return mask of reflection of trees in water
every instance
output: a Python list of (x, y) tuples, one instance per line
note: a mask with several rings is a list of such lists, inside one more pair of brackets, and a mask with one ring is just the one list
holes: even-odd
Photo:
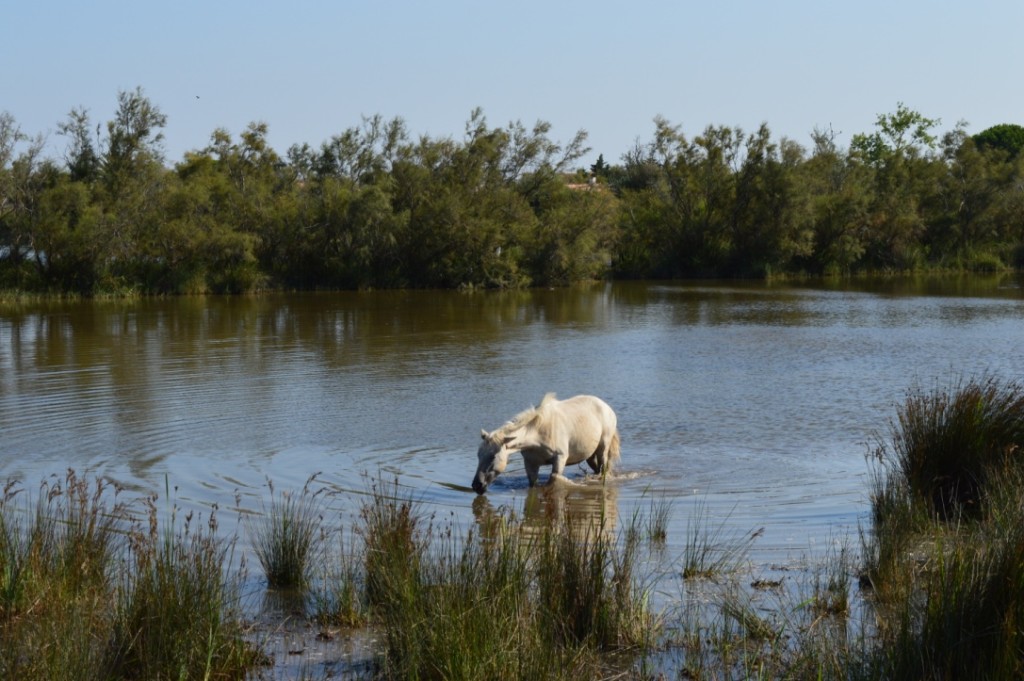
[(473, 512), (482, 536), (493, 538), (502, 524), (501, 519), (511, 516), (517, 520), (517, 526), (526, 536), (539, 535), (564, 520), (568, 526), (586, 536), (593, 531), (613, 532), (616, 528), (618, 513), (618, 487), (614, 484), (603, 484), (598, 478), (580, 483), (558, 483), (530, 488), (520, 510), (503, 506), (495, 507), (487, 495), (480, 495), (473, 502)]

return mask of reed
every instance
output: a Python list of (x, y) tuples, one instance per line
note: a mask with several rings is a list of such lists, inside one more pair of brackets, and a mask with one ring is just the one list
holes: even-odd
[(319, 625), (325, 626), (358, 627), (367, 624), (367, 619), (361, 589), (361, 557), (354, 541), (347, 542), (344, 532), (339, 532), (335, 551), (323, 553), (323, 559), (319, 564), (319, 575), (312, 583), (311, 593), (314, 616)]
[[(646, 514), (643, 516), (644, 520), (642, 524), (644, 528), (646, 538), (652, 543), (658, 545), (664, 545), (668, 536), (668, 527), (673, 511), (673, 502), (663, 494), (658, 497), (651, 496)], [(645, 490), (644, 496), (647, 496), (650, 490)]]
[(277, 496), (272, 481), (268, 480), (267, 485), (270, 495), (270, 503), (250, 526), (253, 549), (262, 568), (269, 588), (302, 588), (308, 585), (314, 555), (319, 548), (319, 540), (322, 535), (323, 511), (321, 501), (323, 488), (314, 491), (312, 487), (318, 475), (314, 473), (306, 482), (300, 492), (286, 491)]
[(370, 608), (396, 609), (410, 602), (423, 584), (422, 568), (428, 543), (426, 535), (429, 531), (418, 504), (411, 494), (402, 490), (396, 477), (390, 484), (382, 479), (370, 480), (369, 502), (364, 504), (360, 512), (361, 525), (357, 530), (363, 541), (365, 599)]
[(154, 496), (146, 500), (145, 522), (134, 527), (128, 535), (129, 549), (126, 568), (116, 584), (110, 667), (111, 676), (119, 678), (174, 679), (213, 678), (240, 679), (260, 657), (244, 640), (240, 614), (237, 609), (239, 598), (238, 582), (230, 578), (226, 568), (232, 564), (232, 545), (218, 538), (215, 511), (205, 520), (186, 514), (181, 525), (177, 527), (176, 512), (172, 512), (167, 525), (161, 529)]
[(160, 532), (155, 505), (151, 498), (140, 515), (135, 505), (119, 500), (119, 489), (101, 480), (91, 484), (70, 471), (63, 479), (51, 478), (43, 484), (35, 501), (23, 495), (18, 485), (9, 482), (0, 503), (0, 678), (31, 679), (242, 678), (255, 654), (243, 641), (234, 609), (237, 599), (224, 571), (228, 556), (215, 538), (215, 522), (201, 532), (192, 528), (190, 518), (181, 533)]
[(1019, 459), (1024, 449), (1024, 387), (1014, 382), (1005, 382), (993, 377), (958, 381), (951, 389), (938, 389), (928, 392), (918, 388), (911, 391), (892, 426), (891, 448), (882, 447), (878, 455), (910, 493), (915, 503), (923, 504), (940, 519), (950, 520), (962, 514), (973, 515), (978, 511), (983, 492), (995, 472), (1001, 471), (1006, 463)]
[(844, 617), (850, 614), (851, 604), (852, 576), (854, 569), (852, 564), (851, 549), (848, 539), (844, 538), (831, 543), (820, 567), (812, 572), (812, 596), (806, 603), (812, 612), (817, 616)]
[(712, 578), (722, 573), (735, 570), (743, 561), (751, 544), (761, 533), (760, 529), (747, 533), (739, 532), (727, 529), (728, 515), (715, 525), (709, 515), (706, 499), (697, 499), (694, 504), (694, 508), (688, 519), (686, 540), (683, 548), (682, 563), (682, 575), (685, 579)]
[(112, 628), (107, 617), (112, 567), (123, 546), (121, 507), (113, 487), (101, 481), (91, 484), (69, 471), (63, 479), (54, 477), (44, 481), (34, 502), (13, 482), (8, 483), (0, 500), (0, 678), (62, 678), (99, 676), (106, 665), (105, 636)]
[(911, 392), (892, 427), (892, 446), (879, 448), (880, 470), (873, 484), (872, 508), (873, 528), (862, 540), (878, 623), (876, 644), (863, 658), (858, 673), (863, 678), (969, 678), (1014, 679), (1024, 674), (1021, 633), (1024, 629), (1024, 508), (1021, 502), (1024, 474), (1019, 455), (1024, 438), (1024, 390), (1017, 384), (987, 378), (957, 383), (949, 391)]
[(592, 645), (602, 650), (643, 647), (654, 628), (647, 606), (647, 595), (636, 575), (638, 550), (641, 533), (638, 518), (617, 537), (607, 529), (605, 517), (596, 523), (576, 524), (571, 516), (565, 516), (546, 527), (538, 537), (537, 567), (541, 625), (548, 635), (563, 643)]
[(496, 513), (464, 533), (451, 522), (440, 526), (422, 517), (411, 499), (398, 493), (396, 487), (376, 484), (361, 515), (363, 524), (359, 534), (365, 538), (367, 599), (371, 614), (382, 630), (384, 642), (379, 663), (382, 678), (461, 679), (558, 679), (594, 675), (606, 661), (601, 651), (640, 649), (656, 636), (657, 622), (648, 610), (647, 595), (636, 576), (636, 553), (641, 531), (633, 526), (617, 538), (603, 526), (583, 529), (566, 518), (554, 518), (543, 524), (527, 524), (510, 513)]

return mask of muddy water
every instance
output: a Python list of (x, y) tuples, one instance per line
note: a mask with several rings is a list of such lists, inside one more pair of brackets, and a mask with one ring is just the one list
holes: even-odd
[(167, 484), (180, 505), (260, 508), (270, 478), (277, 488), (300, 488), (312, 473), (331, 489), (339, 517), (351, 517), (367, 489), (367, 475), (394, 475), (429, 508), (463, 522), (502, 506), (540, 513), (549, 501), (528, 493), (521, 463), (514, 462), (479, 501), (469, 489), (480, 428), (493, 429), (549, 392), (599, 394), (618, 412), (623, 448), (621, 466), (609, 489), (586, 481), (582, 467), (568, 472), (580, 485), (552, 502), (625, 519), (657, 498), (674, 499), (667, 549), (677, 550), (696, 502), (743, 531), (764, 527), (751, 558), (764, 564), (800, 558), (835, 534), (855, 527), (866, 511), (866, 455), (908, 389), (988, 372), (1007, 378), (1024, 379), (1024, 291), (1012, 276), (987, 279), (927, 279), (816, 285), (709, 283), (622, 283), (564, 290), (505, 293), (387, 292), (40, 304), (0, 307), (0, 478), (19, 477), (29, 486), (68, 469), (111, 478), (132, 491), (163, 493)]

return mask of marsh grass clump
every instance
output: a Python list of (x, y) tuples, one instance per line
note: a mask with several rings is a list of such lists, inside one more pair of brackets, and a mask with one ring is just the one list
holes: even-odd
[(205, 678), (242, 679), (255, 654), (242, 640), (240, 621), (235, 615), (236, 594), (224, 568), (231, 563), (216, 535), (214, 520), (202, 531), (190, 525), (177, 533), (162, 531), (153, 498), (143, 506), (121, 500), (119, 488), (101, 479), (92, 484), (69, 471), (63, 479), (52, 478), (44, 482), (34, 501), (15, 483), (8, 483), (0, 500), (0, 679), (156, 679)]
[(688, 518), (686, 540), (681, 558), (683, 579), (713, 578), (723, 573), (735, 570), (744, 559), (751, 544), (762, 533), (761, 529), (748, 533), (726, 530), (728, 516), (715, 525), (709, 516), (706, 500), (698, 499), (695, 503), (693, 511)]
[(237, 606), (239, 602), (238, 584), (226, 570), (231, 564), (232, 545), (218, 538), (215, 509), (204, 522), (189, 512), (178, 527), (175, 510), (165, 526), (161, 528), (154, 496), (146, 500), (146, 516), (129, 534), (128, 562), (116, 587), (115, 616), (110, 646), (112, 652), (111, 669), (115, 677), (157, 679), (202, 678), (242, 678), (247, 668), (255, 663), (259, 656), (244, 640)]
[(663, 495), (656, 498), (651, 496), (647, 512), (644, 516), (643, 526), (647, 540), (656, 545), (664, 545), (668, 537), (668, 526), (672, 516), (673, 508), (672, 500)]
[(1024, 487), (1024, 470), (1020, 458), (1024, 441), (1024, 390), (1019, 385), (987, 378), (958, 384), (949, 391), (911, 392), (894, 422), (891, 447), (880, 447), (872, 497), (872, 531), (861, 533), (872, 605), (877, 617), (876, 645), (863, 658), (861, 672), (868, 678), (966, 678), (1015, 679), (1024, 675), (1024, 647), (1021, 643), (1024, 626), (1024, 509), (1021, 492)]
[(419, 505), (412, 495), (402, 491), (397, 478), (390, 484), (381, 479), (370, 482), (369, 503), (364, 504), (360, 512), (361, 525), (357, 531), (362, 536), (363, 546), (365, 600), (371, 608), (381, 607), (387, 610), (400, 607), (413, 599), (423, 583), (421, 568), (426, 556), (430, 528), (426, 519), (422, 516)]
[(488, 514), (473, 528), (461, 532), (453, 520), (443, 523), (423, 517), (412, 500), (392, 486), (375, 484), (361, 514), (368, 615), (382, 631), (383, 646), (378, 663), (382, 678), (465, 679), (560, 679), (599, 675), (606, 652), (639, 649), (655, 637), (658, 624), (648, 609), (647, 596), (636, 573), (640, 528), (630, 527), (617, 537), (604, 526), (581, 526), (564, 517), (528, 523), (505, 510)]
[(647, 607), (647, 597), (636, 575), (641, 530), (637, 522), (624, 529), (619, 537), (608, 531), (606, 518), (602, 517), (599, 522), (576, 524), (570, 516), (565, 516), (545, 528), (538, 538), (539, 547), (536, 566), (543, 627), (557, 640), (576, 644), (589, 643), (603, 650), (638, 648), (648, 641), (653, 628)]
[(111, 625), (106, 616), (113, 564), (123, 549), (123, 508), (112, 485), (98, 479), (93, 485), (69, 471), (63, 479), (54, 477), (44, 482), (34, 503), (14, 481), (7, 484), (0, 500), (0, 675), (4, 678), (67, 678), (80, 675), (101, 674), (106, 658), (102, 643)]
[(346, 545), (346, 536), (339, 531), (336, 551), (323, 553), (323, 559), (319, 564), (319, 575), (313, 582), (311, 593), (314, 616), (318, 624), (322, 626), (358, 627), (366, 623), (366, 614), (362, 595), (361, 565), (362, 561), (357, 547), (354, 541), (349, 541)]
[(962, 678), (1019, 679), (1024, 673), (1024, 656), (1020, 644), (1024, 620), (1024, 534), (1020, 530), (998, 537), (969, 536), (975, 531), (963, 529), (963, 533), (936, 544), (927, 569), (918, 571), (908, 597), (895, 608), (891, 603), (886, 610), (888, 626), (881, 630), (881, 641), (869, 662), (875, 678)]
[(882, 447), (877, 456), (899, 480), (891, 484), (903, 485), (915, 502), (924, 504), (941, 520), (950, 520), (964, 514), (977, 515), (984, 490), (994, 476), (1002, 472), (1008, 464), (1016, 465), (1024, 454), (1024, 386), (988, 377), (959, 383), (950, 390), (924, 391), (918, 388), (909, 394), (892, 427), (892, 448)]
[(851, 605), (852, 574), (853, 570), (851, 554), (851, 548), (846, 540), (831, 544), (820, 567), (812, 573), (812, 594), (806, 605), (816, 616), (845, 617), (850, 613)]
[(314, 491), (312, 487), (318, 474), (313, 474), (299, 492), (285, 491), (276, 496), (273, 484), (269, 479), (267, 485), (270, 494), (270, 503), (252, 524), (253, 548), (263, 570), (269, 587), (298, 589), (307, 586), (322, 530), (323, 517), (321, 499), (322, 489)]
[(529, 595), (528, 558), (514, 535), (504, 532), (483, 540), (472, 530), (463, 535), (441, 533), (430, 559), (424, 566), (425, 587), (399, 618), (389, 620), (388, 641), (392, 642), (401, 637), (401, 647), (390, 645), (383, 665), (389, 677), (406, 678), (414, 677), (447, 679), (502, 678), (543, 678), (532, 651), (547, 649), (531, 622), (533, 609)]

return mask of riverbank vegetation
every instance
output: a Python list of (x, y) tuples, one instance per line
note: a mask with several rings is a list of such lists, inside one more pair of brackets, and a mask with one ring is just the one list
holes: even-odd
[[(985, 376), (930, 390), (913, 388), (875, 449), (869, 526), (862, 528), (859, 552), (849, 538), (838, 538), (808, 569), (770, 577), (749, 566), (748, 554), (759, 532), (729, 534), (699, 501), (679, 557), (664, 552), (665, 500), (651, 502), (651, 520), (638, 513), (622, 527), (612, 527), (609, 518), (572, 518), (556, 511), (528, 522), (509, 509), (480, 508), (468, 529), (429, 513), (399, 481), (370, 480), (358, 518), (342, 536), (313, 480), (296, 493), (275, 493), (263, 519), (248, 525), (270, 589), (286, 584), (299, 597), (291, 614), (326, 632), (373, 630), (363, 664), (303, 669), (298, 678), (454, 679), (681, 678), (839, 679), (1020, 678), (1024, 670), (1020, 639), (1024, 626), (1024, 386)], [(215, 510), (203, 518), (160, 507), (155, 497), (132, 501), (103, 481), (92, 485), (72, 474), (45, 482), (33, 500), (11, 483), (0, 502), (0, 670), (5, 678), (200, 679), (280, 678), (264, 649), (269, 634), (247, 623), (232, 538), (219, 534)]]
[(119, 93), (114, 118), (98, 126), (84, 109), (73, 109), (57, 129), (65, 148), (63, 159), (45, 158), (46, 138), (26, 135), (10, 114), (0, 113), (0, 289), (65, 294), (177, 294), (287, 289), (511, 287), (564, 284), (593, 278), (748, 277), (942, 269), (987, 271), (1024, 265), (1024, 128), (1008, 123), (971, 136), (963, 123), (940, 135), (938, 122), (900, 104), (841, 148), (831, 130), (814, 130), (808, 145), (774, 137), (766, 124), (751, 132), (728, 126), (710, 126), (693, 134), (659, 117), (652, 136), (609, 165), (602, 156), (587, 169), (578, 165), (588, 151), (583, 130), (566, 143), (553, 140), (549, 124), (490, 126), (481, 111), (472, 111), (461, 138), (411, 137), (404, 120), (372, 117), (318, 145), (298, 142), (282, 154), (269, 146), (267, 125), (254, 122), (236, 137), (219, 128), (203, 146), (168, 164), (160, 146), (167, 118), (140, 89)]
[(154, 497), (131, 503), (121, 500), (119, 490), (101, 480), (93, 484), (70, 473), (63, 479), (46, 480), (32, 499), (14, 484), (8, 484), (0, 501), (0, 677), (12, 679), (238, 679), (261, 659), (257, 649), (245, 641), (236, 582), (225, 570), (231, 567), (231, 546), (218, 537), (216, 516), (177, 518), (175, 512), (162, 524)]

